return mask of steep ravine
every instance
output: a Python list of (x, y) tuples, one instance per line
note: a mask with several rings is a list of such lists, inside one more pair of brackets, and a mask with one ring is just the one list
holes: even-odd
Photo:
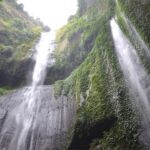
[[(22, 149), (28, 150), (29, 148), (38, 150), (60, 150), (64, 149), (75, 150), (139, 150), (150, 149), (149, 142), (149, 133), (147, 134), (150, 128), (149, 123), (149, 88), (150, 84), (149, 75), (149, 48), (149, 9), (150, 4), (149, 0), (139, 1), (141, 0), (130, 0), (126, 1), (120, 0), (78, 0), (79, 6), (77, 13), (69, 18), (68, 23), (57, 32), (56, 39), (56, 47), (53, 55), (56, 61), (54, 65), (48, 67), (48, 75), (47, 73), (45, 84), (54, 84), (50, 86), (35, 87), (36, 103), (39, 109), (36, 114), (34, 128), (32, 126), (23, 139), (28, 139)], [(30, 89), (27, 87), (13, 92), (0, 98), (0, 117), (1, 131), (4, 129), (0, 137), (1, 147), (7, 148), (9, 142), (13, 139), (18, 139), (12, 137), (13, 133), (17, 130), (12, 122), (9, 125), (9, 119), (16, 117), (17, 106), (21, 102), (27, 102), (24, 93)], [(16, 145), (12, 148), (15, 150)], [(5, 129), (9, 129), (7, 133)], [(5, 125), (2, 124), (5, 120)]]

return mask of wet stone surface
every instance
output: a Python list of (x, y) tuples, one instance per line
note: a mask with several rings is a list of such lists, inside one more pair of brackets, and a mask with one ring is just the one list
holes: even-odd
[(31, 88), (27, 87), (17, 90), (5, 96), (0, 97), (0, 150), (61, 150), (67, 141), (67, 134), (68, 130), (74, 122), (74, 118), (76, 110), (76, 106), (73, 100), (71, 99), (68, 100), (66, 97), (62, 96), (56, 100), (54, 96), (53, 86), (39, 86), (34, 91), (34, 100), (28, 103), (28, 96), (30, 99), (31, 93)]

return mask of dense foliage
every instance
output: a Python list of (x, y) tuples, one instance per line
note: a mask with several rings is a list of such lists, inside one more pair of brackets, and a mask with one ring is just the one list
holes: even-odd
[(29, 17), (27, 13), (23, 11), (23, 7), (22, 4), (18, 5), (15, 0), (5, 0), (0, 3), (0, 81), (1, 85), (0, 86), (17, 86), (21, 84), (25, 79), (27, 68), (26, 66), (30, 63), (29, 57), (31, 52), (29, 51), (33, 46), (37, 39), (39, 37), (42, 30), (42, 26), (40, 22), (34, 20), (33, 18)]

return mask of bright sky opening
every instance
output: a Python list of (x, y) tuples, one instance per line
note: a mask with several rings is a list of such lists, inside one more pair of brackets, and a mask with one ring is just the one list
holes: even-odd
[(68, 17), (75, 14), (77, 10), (77, 0), (18, 0), (18, 3), (22, 3), (24, 6), (24, 10), (28, 12), (30, 16), (33, 16), (35, 18), (40, 18), (40, 19), (44, 24), (49, 26), (52, 29), (57, 29), (61, 27), (65, 24), (67, 23)]

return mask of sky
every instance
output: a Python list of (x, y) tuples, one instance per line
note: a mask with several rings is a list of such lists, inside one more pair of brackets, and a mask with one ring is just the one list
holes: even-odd
[(28, 12), (28, 14), (34, 17), (35, 18), (40, 18), (40, 19), (44, 24), (49, 26), (52, 29), (57, 29), (61, 27), (65, 24), (66, 24), (69, 17), (71, 15), (75, 14), (75, 13), (77, 10), (77, 0), (18, 0), (18, 3), (22, 3), (24, 6), (24, 10)]

